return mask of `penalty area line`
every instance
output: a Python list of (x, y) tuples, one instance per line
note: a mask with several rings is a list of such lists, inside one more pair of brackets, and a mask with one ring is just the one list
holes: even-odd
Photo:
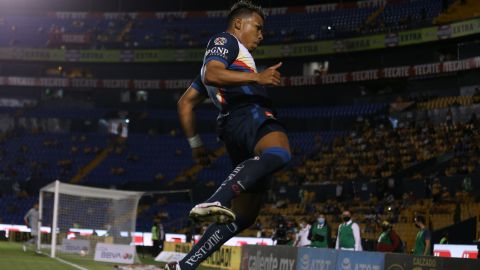
[(81, 265), (75, 264), (73, 263), (57, 257), (53, 258), (47, 255), (40, 251), (39, 254), (40, 254), (47, 257), (58, 261), (67, 265), (69, 265), (74, 268), (77, 268), (79, 270), (88, 270), (87, 268), (83, 267), (79, 266)]

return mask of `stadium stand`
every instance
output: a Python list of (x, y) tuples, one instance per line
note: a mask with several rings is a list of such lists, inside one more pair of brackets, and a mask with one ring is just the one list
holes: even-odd
[[(20, 47), (47, 48), (56, 48), (63, 47), (92, 49), (185, 48), (196, 48), (205, 46), (211, 34), (224, 31), (224, 16), (208, 17), (204, 14), (199, 15), (194, 13), (190, 16), (182, 17), (173, 13), (155, 17), (155, 14), (140, 14), (133, 16), (127, 14), (93, 14), (78, 13), (51, 13), (31, 16), (13, 15), (0, 15), (0, 46), (5, 47), (11, 46)], [(272, 44), (313, 41), (349, 37), (361, 34), (395, 31), (431, 25), (434, 18), (440, 15), (442, 11), (441, 1), (431, 0), (399, 0), (387, 2), (385, 6), (379, 5), (365, 5), (359, 6), (352, 4), (339, 5), (333, 10), (308, 11), (299, 7), (288, 10), (286, 14), (268, 16), (268, 27), (265, 31), (265, 44)], [(371, 19), (372, 14), (376, 19)]]

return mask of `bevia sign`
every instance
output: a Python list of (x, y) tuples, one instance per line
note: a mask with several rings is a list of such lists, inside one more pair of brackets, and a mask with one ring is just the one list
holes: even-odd
[(110, 262), (117, 263), (132, 264), (134, 263), (135, 251), (135, 246), (125, 245), (108, 244), (102, 243), (97, 243), (95, 251), (95, 256), (94, 260), (97, 261)]

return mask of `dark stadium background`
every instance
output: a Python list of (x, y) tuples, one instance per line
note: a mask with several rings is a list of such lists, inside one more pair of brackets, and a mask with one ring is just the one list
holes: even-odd
[[(458, 71), (385, 79), (349, 81), (345, 83), (292, 85), (269, 89), (280, 117), (289, 131), (295, 157), (290, 167), (278, 174), (258, 223), (243, 235), (256, 236), (258, 230), (268, 238), (280, 222), (293, 228), (301, 216), (313, 221), (318, 213), (324, 213), (333, 229), (340, 223), (340, 209), (351, 208), (362, 229), (365, 249), (373, 250), (380, 231), (376, 222), (390, 220), (410, 250), (417, 231), (413, 224), (414, 213), (425, 214), (436, 243), (446, 230), (452, 243), (470, 243), (479, 237), (480, 142), (479, 138), (480, 66)], [(207, 168), (195, 168), (176, 116), (176, 102), (185, 89), (181, 87), (148, 90), (109, 88), (26, 86), (0, 86), (0, 99), (33, 100), (35, 104), (22, 107), (0, 107), (2, 118), (1, 146), (0, 223), (22, 224), (24, 214), (38, 197), (38, 189), (56, 179), (92, 186), (153, 191), (192, 189), (192, 194), (154, 195), (141, 199), (137, 231), (149, 231), (152, 220), (160, 218), (168, 231), (186, 233), (191, 229), (186, 216), (192, 205), (208, 196), (229, 172), (229, 162), (214, 134), (216, 111), (210, 103), (201, 106), (198, 116), (198, 129), (207, 144), (216, 154), (214, 166)], [(478, 14), (472, 34), (403, 46), (292, 57), (290, 56), (255, 60), (259, 70), (282, 61), (281, 74), (293, 82), (296, 76), (322, 76), (339, 73), (457, 61), (480, 57)], [(374, 19), (370, 24), (359, 22), (366, 28), (344, 31), (332, 21), (332, 25), (315, 25), (315, 17), (285, 15), (285, 20), (278, 15), (272, 17), (278, 29), (285, 27), (285, 39), (275, 39), (282, 31), (267, 35), (265, 45), (286, 45), (323, 40), (337, 40), (374, 35), (385, 35), (435, 26), (433, 20), (459, 1), (397, 0), (386, 5), (401, 5), (406, 11), (397, 16), (402, 23), (386, 23)], [(192, 80), (199, 72), (201, 61), (134, 63), (114, 63), (1, 60), (0, 77), (63, 78), (89, 78), (103, 80)], [(228, 9), (234, 1), (199, 1), (95, 0), (78, 1), (44, 0), (18, 0), (0, 2), (0, 17), (7, 26), (9, 16), (37, 19), (48, 12), (184, 12)], [(19, 38), (12, 40), (0, 39), (0, 47), (65, 49), (73, 50), (203, 49), (204, 40), (188, 44), (178, 43), (157, 47), (143, 40), (134, 46), (135, 38), (120, 42), (89, 44), (32, 44)], [(129, 136), (120, 143), (114, 135), (108, 135), (102, 121), (128, 119)], [(264, 8), (293, 7), (331, 3), (336, 1), (276, 1), (258, 1)], [(110, 155), (85, 177), (78, 177), (78, 171), (108, 147)], [(328, 70), (305, 74), (306, 64), (328, 62)], [(300, 28), (323, 29), (314, 37), (297, 33)], [(406, 7), (411, 1), (427, 5), (415, 9)], [(356, 1), (337, 1), (341, 5), (351, 8)], [(468, 22), (469, 18), (453, 19), (443, 23)], [(102, 26), (94, 33), (101, 34), (110, 26)], [(364, 21), (380, 9), (374, 6)], [(269, 31), (269, 17), (264, 30)], [(343, 193), (337, 194), (340, 185)]]

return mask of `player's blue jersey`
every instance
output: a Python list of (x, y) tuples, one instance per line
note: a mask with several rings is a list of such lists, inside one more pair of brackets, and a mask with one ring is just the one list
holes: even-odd
[[(209, 42), (205, 54), (201, 71), (201, 80), (205, 83), (205, 67), (208, 62), (214, 60), (222, 62), (228, 70), (257, 73), (257, 69), (253, 57), (245, 46), (239, 42), (237, 38), (228, 32), (223, 32), (212, 37)], [(203, 83), (210, 99), (221, 112), (225, 113), (234, 108), (247, 104), (258, 103), (269, 106), (270, 100), (266, 90), (264, 86), (254, 83), (246, 84), (237, 86), (223, 87), (224, 88), (207, 85)]]

